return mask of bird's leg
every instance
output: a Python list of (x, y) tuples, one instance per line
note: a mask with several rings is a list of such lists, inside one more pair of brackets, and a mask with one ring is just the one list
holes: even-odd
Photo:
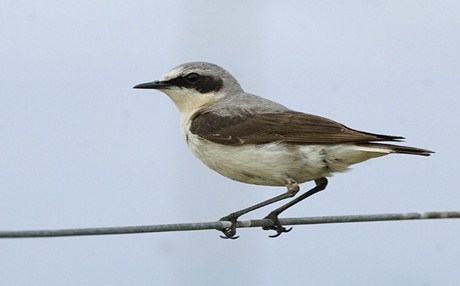
[(278, 218), (278, 215), (290, 207), (312, 195), (321, 191), (325, 189), (328, 182), (325, 177), (315, 180), (316, 186), (298, 197), (292, 200), (278, 208), (269, 213), (265, 218), (272, 220), (274, 224), (272, 226), (263, 228), (264, 230), (268, 230), (272, 229), (278, 232), (274, 235), (269, 236), (273, 238), (280, 236), (284, 232), (289, 232), (292, 228), (287, 229), (282, 226)]
[(289, 178), (290, 179), (286, 179), (287, 188), (288, 188), (287, 192), (249, 207), (232, 213), (228, 215), (221, 218), (220, 221), (231, 221), (231, 226), (222, 230), (224, 236), (220, 236), (225, 239), (235, 239), (239, 237), (236, 236), (236, 227), (237, 219), (241, 216), (247, 213), (260, 208), (279, 201), (288, 198), (293, 197), (299, 190), (299, 186), (294, 180)]

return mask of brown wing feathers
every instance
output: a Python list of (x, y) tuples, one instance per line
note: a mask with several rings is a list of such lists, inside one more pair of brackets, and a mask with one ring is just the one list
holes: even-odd
[(290, 111), (279, 113), (270, 113), (254, 114), (248, 113), (243, 116), (220, 116), (210, 112), (198, 112), (193, 116), (190, 129), (193, 134), (196, 134), (212, 142), (229, 145), (254, 144), (262, 144), (276, 141), (303, 144), (329, 144), (353, 142), (360, 143), (379, 141), (400, 141), (404, 137), (375, 134), (354, 130), (334, 121), (321, 117), (294, 111)]

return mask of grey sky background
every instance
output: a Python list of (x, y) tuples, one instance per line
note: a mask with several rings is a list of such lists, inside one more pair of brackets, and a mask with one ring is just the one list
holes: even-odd
[[(372, 160), (356, 166), (350, 173), (333, 176), (326, 190), (284, 213), (286, 217), (399, 212), (459, 210), (460, 194), (456, 177), (459, 171), (460, 73), (460, 3), (456, 1), (235, 1), (3, 1), (0, 9), (0, 230), (49, 229), (138, 225), (215, 220), (231, 212), (285, 191), (281, 188), (245, 185), (225, 178), (208, 169), (191, 154), (180, 136), (178, 112), (169, 98), (159, 92), (131, 89), (136, 84), (157, 79), (169, 69), (184, 62), (202, 60), (218, 64), (230, 71), (240, 82), (245, 90), (279, 102), (294, 109), (328, 117), (360, 130), (406, 136), (408, 145), (428, 148), (438, 152), (429, 158), (398, 155)], [(267, 238), (270, 233), (257, 229), (240, 229), (237, 241), (221, 240), (215, 231), (68, 238), (0, 240), (0, 285), (414, 285), (458, 285), (460, 258), (460, 222), (456, 220), (368, 223), (293, 227), (293, 231), (276, 239)], [(260, 218), (269, 213), (269, 207), (242, 218)], [(307, 183), (300, 187), (306, 191), (313, 184)]]

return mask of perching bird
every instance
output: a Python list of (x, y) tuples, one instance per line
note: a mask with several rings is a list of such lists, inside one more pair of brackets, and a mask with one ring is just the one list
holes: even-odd
[(401, 141), (404, 137), (368, 133), (349, 128), (344, 125), (326, 118), (292, 110), (280, 104), (252, 94), (246, 93), (231, 74), (217, 65), (205, 62), (189, 62), (176, 67), (165, 74), (161, 80), (137, 85), (133, 88), (152, 89), (160, 90), (171, 98), (180, 111), (180, 124), (182, 135), (195, 156), (199, 158), (205, 165), (224, 176), (243, 183), (271, 186), (287, 186), (287, 192), (257, 204), (225, 216), (220, 221), (231, 221), (231, 227), (222, 230), (226, 238), (236, 238), (236, 221), (241, 215), (270, 204), (296, 195), (299, 190), (299, 184), (309, 181), (315, 181), (316, 186), (303, 194), (271, 212), (265, 217), (273, 221), (273, 225), (263, 229), (272, 229), (276, 231), (275, 237), (290, 230), (283, 227), (277, 216), (286, 209), (317, 192), (324, 190), (328, 182), (326, 178), (333, 173), (346, 171), (349, 166), (373, 158), (395, 153), (429, 156), (432, 151), (424, 149), (380, 143), (387, 141)]

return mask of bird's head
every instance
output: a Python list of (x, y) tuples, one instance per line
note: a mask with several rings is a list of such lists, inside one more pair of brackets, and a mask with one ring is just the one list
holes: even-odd
[(161, 91), (170, 97), (174, 102), (182, 114), (187, 113), (192, 113), (200, 109), (208, 106), (229, 94), (242, 91), (242, 90), (236, 79), (228, 72), (215, 64), (203, 62), (192, 62), (179, 65), (168, 72), (159, 80), (141, 84), (134, 86), (134, 88), (147, 89), (156, 89)]

